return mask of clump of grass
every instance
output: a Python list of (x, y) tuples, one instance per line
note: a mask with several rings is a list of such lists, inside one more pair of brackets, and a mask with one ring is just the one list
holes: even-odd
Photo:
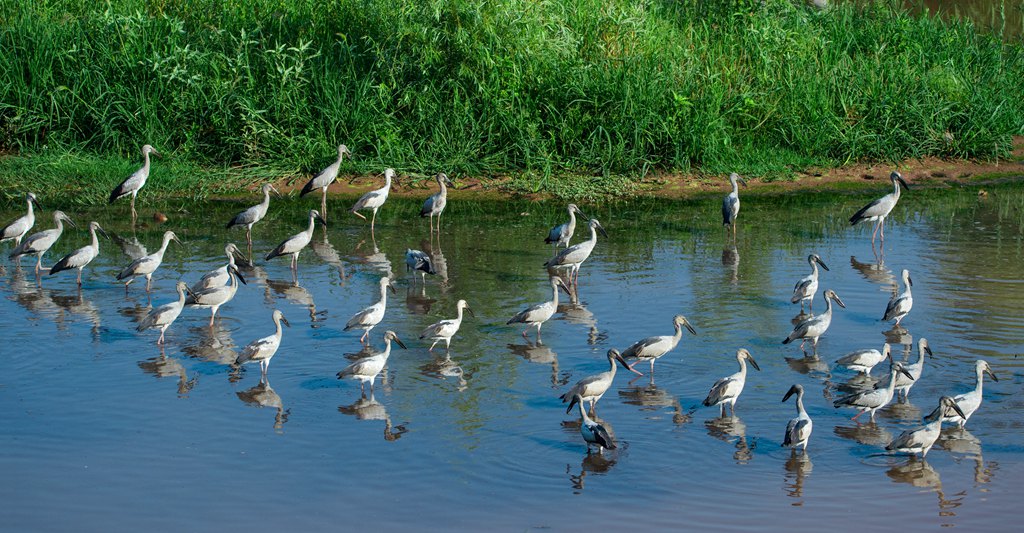
[[(468, 0), (245, 0), (110, 0), (106, 2), (8, 0), (0, 18), (0, 149), (26, 154), (96, 153), (99, 158), (130, 160), (147, 141), (178, 160), (205, 167), (258, 166), (309, 174), (329, 162), (339, 141), (354, 149), (353, 172), (378, 171), (387, 165), (406, 171), (537, 176), (641, 176), (650, 169), (774, 175), (801, 167), (864, 160), (893, 160), (930, 155), (987, 158), (1007, 154), (1012, 135), (1024, 132), (1024, 48), (983, 33), (968, 22), (911, 14), (883, 3), (841, 3), (822, 13), (787, 0), (677, 1), (590, 0), (477, 2)], [(530, 181), (555, 188), (567, 180), (546, 178)]]

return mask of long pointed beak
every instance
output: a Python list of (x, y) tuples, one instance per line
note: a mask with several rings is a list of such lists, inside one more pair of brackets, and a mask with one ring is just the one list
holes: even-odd
[(407, 349), (406, 345), (396, 336), (391, 337), (397, 345), (398, 344), (401, 348), (406, 349)]
[(756, 370), (761, 371), (761, 370), (756, 362), (752, 357), (752, 356), (747, 355), (747, 359), (749, 362)]
[(817, 259), (815, 260), (824, 270), (829, 271), (830, 271), (829, 267), (820, 259)]
[(693, 327), (687, 322), (683, 324), (688, 331), (693, 335), (697, 335), (697, 333)]
[(994, 373), (994, 372), (989, 369), (985, 368), (985, 373), (994, 381), (998, 382), (999, 380), (995, 374)]
[(913, 286), (913, 282), (911, 277), (909, 275), (907, 278), (908, 285)]
[(949, 407), (951, 407), (961, 418), (965, 419), (967, 418), (963, 411), (962, 410), (955, 401), (953, 401), (949, 403)]
[(575, 209), (576, 214), (580, 215), (582, 217), (586, 220), (589, 221), (590, 219), (590, 217), (589, 217), (583, 213), (579, 208)]
[(908, 378), (912, 381), (914, 381), (913, 377), (904, 367), (900, 366), (899, 368), (898, 366), (898, 371)]
[(839, 295), (834, 295), (833, 298), (836, 303), (843, 308), (846, 308), (846, 306), (838, 296)]
[(603, 236), (607, 238), (609, 236), (608, 235), (605, 229), (599, 224), (598, 223), (597, 228)]
[(290, 328), (291, 326), (289, 322), (286, 318), (282, 316), (280, 319), (281, 322), (285, 325)]
[(796, 394), (796, 389), (795, 387), (791, 387), (784, 396), (782, 400), (783, 403), (787, 401), (795, 392)]
[(624, 358), (619, 354), (614, 357), (623, 367), (639, 376), (643, 376), (643, 374), (628, 365)]
[(476, 316), (472, 309), (468, 306), (463, 309), (468, 312), (471, 316), (475, 317)]
[(388, 286), (392, 294), (397, 294), (395, 286), (393, 283), (389, 283)]
[(65, 218), (64, 221), (65, 221), (73, 227), (76, 228), (78, 227), (76, 223), (74, 223), (72, 219), (69, 217), (67, 218)]
[(924, 348), (924, 352), (929, 356), (934, 356), (932, 351), (929, 346), (925, 346)]
[(897, 181), (904, 187), (904, 189), (909, 191), (909, 186), (905, 180), (901, 177), (897, 177)]
[(328, 226), (327, 220), (321, 215), (318, 214), (316, 218), (326, 227)]
[(275, 194), (278, 199), (283, 198), (283, 196), (275, 187), (271, 186), (271, 189)]
[(739, 181), (745, 188), (747, 185), (747, 183), (745, 179), (743, 178), (738, 178), (737, 181)]
[(110, 238), (107, 232), (101, 227), (97, 226), (97, 228), (96, 228), (100, 234), (104, 236), (105, 238), (110, 239)]
[(243, 284), (247, 284), (247, 282), (244, 277), (237, 268), (231, 268), (232, 271)]

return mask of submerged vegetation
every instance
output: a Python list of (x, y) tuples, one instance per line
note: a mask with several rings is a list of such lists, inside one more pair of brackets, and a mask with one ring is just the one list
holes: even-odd
[(844, 3), (821, 12), (795, 0), (571, 0), (567, 1), (265, 0), (0, 0), (0, 149), (20, 155), (0, 159), (0, 183), (81, 192), (80, 202), (97, 203), (132, 167), (140, 146), (148, 142), (167, 154), (161, 188), (192, 195), (228, 190), (271, 176), (303, 176), (329, 163), (338, 143), (346, 142), (355, 154), (347, 172), (378, 172), (386, 165), (411, 172), (514, 176), (514, 188), (574, 195), (656, 170), (779, 176), (803, 167), (866, 160), (892, 161), (930, 155), (965, 158), (993, 158), (1009, 152), (1012, 135), (1024, 133), (1024, 47), (981, 32), (969, 23), (911, 14), (884, 2)]

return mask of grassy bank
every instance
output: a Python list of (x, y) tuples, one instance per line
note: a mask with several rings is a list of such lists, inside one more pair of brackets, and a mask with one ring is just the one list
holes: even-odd
[(821, 13), (784, 0), (680, 1), (572, 0), (566, 2), (508, 1), (314, 0), (111, 0), (105, 4), (75, 0), (0, 0), (0, 149), (20, 155), (0, 159), (0, 182), (9, 190), (58, 191), (72, 183), (82, 203), (96, 203), (134, 167), (140, 145), (148, 141), (166, 154), (155, 188), (197, 196), (232, 189), (269, 176), (304, 176), (328, 163), (338, 142), (347, 143), (357, 156), (346, 171), (364, 174), (390, 165), (407, 172), (483, 176), (513, 175), (527, 188), (571, 196), (578, 191), (557, 176), (581, 176), (582, 187), (600, 189), (605, 181), (660, 171), (736, 172), (773, 178), (801, 168), (867, 160), (892, 161), (925, 156), (989, 158), (1007, 154), (1012, 136), (1024, 130), (1024, 48), (978, 32), (968, 23), (913, 16), (880, 3), (862, 7), (845, 4)]

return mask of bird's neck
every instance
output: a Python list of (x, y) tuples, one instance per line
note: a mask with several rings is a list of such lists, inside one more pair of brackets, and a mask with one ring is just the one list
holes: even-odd
[(315, 229), (315, 224), (316, 220), (314, 216), (310, 216), (309, 218), (309, 222), (308, 227), (305, 233), (309, 234), (311, 236), (313, 233)]
[(281, 322), (279, 318), (275, 318), (275, 324), (276, 328), (275, 332), (275, 336), (280, 339), (283, 335), (283, 331)]
[(384, 284), (383, 283), (380, 287), (380, 301), (386, 303), (387, 297), (388, 286)]
[(895, 180), (893, 180), (894, 190), (893, 196), (897, 199), (900, 197), (901, 191), (899, 182)]
[(444, 196), (446, 195), (447, 189), (446, 185), (443, 179), (437, 179), (438, 182), (441, 195)]
[(732, 191), (732, 195), (737, 196), (738, 196), (738, 184), (737, 180), (733, 179), (731, 179)]
[(464, 308), (460, 306), (458, 307), (457, 308), (457, 313), (456, 322), (459, 323), (463, 320), (463, 316)]
[(34, 216), (34, 208), (33, 203), (31, 199), (27, 200), (27, 216), (30, 218)]
[(571, 228), (575, 228), (576, 222), (575, 211), (570, 209), (568, 213), (569, 215), (569, 227)]
[(557, 284), (552, 284), (553, 296), (552, 301), (555, 307), (557, 308), (558, 303), (559, 299), (559, 288)]
[(890, 395), (894, 392), (899, 373), (896, 369), (891, 372), (891, 378), (887, 388)]
[(796, 400), (797, 408), (797, 413), (800, 415), (806, 415), (806, 411), (802, 400), (803, 394), (801, 393), (797, 395), (797, 402)]
[(269, 206), (270, 196), (270, 190), (268, 189), (264, 191), (264, 197), (261, 203), (261, 205), (265, 207)]
[(590, 230), (591, 235), (590, 240), (591, 242), (596, 244), (597, 240), (597, 230), (595, 227), (591, 227)]
[(981, 368), (976, 371), (976, 386), (975, 391), (979, 394), (981, 394), (983, 389), (984, 376), (984, 372)]
[(90, 228), (91, 240), (91, 246), (97, 250), (97, 253), (99, 249), (98, 242), (98, 238), (96, 232), (94, 228)]
[(165, 237), (162, 242), (161, 246), (158, 251), (158, 255), (162, 257), (164, 254), (168, 246), (171, 239), (170, 237)]
[(179, 305), (184, 305), (184, 303), (186, 299), (186, 291), (185, 287), (182, 287), (178, 289), (179, 299), (178, 301)]
[(812, 269), (811, 277), (815, 278), (819, 275), (818, 264), (814, 261), (810, 261), (810, 265)]
[(747, 367), (744, 359), (739, 357), (738, 361), (740, 369), (739, 373), (742, 379), (745, 379), (746, 373), (747, 375)]
[(673, 337), (673, 345), (678, 344), (682, 338), (683, 332), (683, 325), (679, 323), (674, 323), (675, 331)]
[(392, 178), (390, 173), (385, 176), (386, 179), (385, 186), (381, 189), (386, 192), (390, 190), (392, 182)]
[(60, 234), (63, 230), (63, 223), (61, 218), (59, 217), (54, 217), (55, 224), (55, 228)]

